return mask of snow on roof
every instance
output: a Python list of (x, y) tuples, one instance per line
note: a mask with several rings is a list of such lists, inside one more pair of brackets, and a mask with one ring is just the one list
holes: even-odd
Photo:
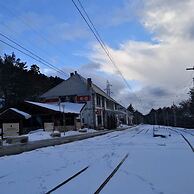
[(56, 104), (41, 103), (39, 102), (25, 101), (28, 103), (41, 107), (49, 109), (54, 111), (67, 113), (71, 113), (80, 114), (80, 113), (82, 109), (85, 105), (86, 104), (66, 102), (60, 103), (60, 105)]
[(15, 108), (10, 108), (11, 110), (16, 112), (21, 115), (25, 117), (25, 119), (27, 119), (31, 118), (31, 115), (25, 112), (19, 110)]

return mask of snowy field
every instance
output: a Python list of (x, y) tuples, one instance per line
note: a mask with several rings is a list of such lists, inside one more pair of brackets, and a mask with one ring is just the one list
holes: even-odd
[(166, 135), (166, 138), (158, 137), (153, 137), (153, 126), (147, 125), (142, 125), (127, 130), (114, 132), (101, 136), (93, 138), (58, 146), (39, 149), (13, 156), (8, 156), (0, 158), (0, 193), (5, 194), (41, 194), (45, 193), (82, 169), (88, 166), (87, 170), (53, 192), (53, 194), (94, 194), (98, 188), (110, 174), (127, 153), (128, 157), (115, 174), (100, 192), (102, 194), (179, 194), (194, 194), (194, 186), (193, 182), (194, 176), (194, 153), (179, 133), (183, 133), (191, 142), (194, 146), (194, 136), (178, 129), (174, 131), (167, 127), (155, 127), (158, 134)]

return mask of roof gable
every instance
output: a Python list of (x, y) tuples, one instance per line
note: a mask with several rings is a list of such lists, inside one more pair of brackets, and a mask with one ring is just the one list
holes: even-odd
[(47, 91), (47, 92), (40, 96), (40, 97), (45, 98), (50, 98), (58, 96), (76, 95), (78, 92), (80, 95), (84, 95), (90, 92), (88, 90), (86, 85), (83, 81), (81, 77), (77, 74), (76, 74), (65, 80), (53, 88)]
[(31, 115), (23, 111), (19, 110), (15, 108), (10, 108), (4, 111), (0, 114), (0, 119), (6, 118), (13, 119), (10, 117), (12, 117), (17, 120), (18, 118), (27, 119), (31, 118)]

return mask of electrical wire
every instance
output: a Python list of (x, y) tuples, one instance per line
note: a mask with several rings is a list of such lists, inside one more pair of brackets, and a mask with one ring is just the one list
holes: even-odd
[(65, 57), (67, 56), (63, 54), (65, 53), (57, 47), (56, 47), (50, 39), (48, 39), (40, 33), (39, 32), (35, 27), (34, 29), (32, 25), (31, 25), (22, 18), (17, 17), (18, 16), (16, 9), (14, 11), (12, 7), (12, 9), (8, 9), (10, 8), (6, 6), (0, 1), (1, 7), (3, 7), (3, 9), (6, 9), (10, 14), (11, 15), (15, 17), (19, 20), (26, 26), (39, 36), (40, 38), (49, 44), (59, 52)]
[(62, 73), (61, 70), (53, 66), (49, 65), (41, 60), (42, 59), (39, 59), (25, 52), (20, 49), (19, 49), (16, 47), (0, 39), (0, 43), (1, 42), (10, 47), (16, 50), (29, 57), (33, 59), (46, 66), (54, 70), (59, 73)]
[(42, 61), (48, 65), (48, 66), (54, 68), (55, 70), (56, 68), (58, 72), (64, 74), (66, 76), (68, 76), (68, 74), (62, 70), (56, 67), (41, 57), (39, 57), (39, 56), (28, 49), (27, 49), (23, 46), (10, 38), (2, 33), (0, 31), (0, 36), (4, 37), (5, 38), (11, 42), (18, 46), (22, 49), (26, 51), (35, 57), (39, 59), (39, 62)]
[(113, 65), (116, 69), (118, 73), (121, 77), (130, 91), (131, 91), (141, 104), (142, 104), (141, 99), (138, 97), (137, 96), (133, 91), (131, 87), (127, 81), (118, 67), (110, 54), (110, 52), (109, 52), (107, 47), (106, 47), (104, 42), (100, 36), (97, 30), (89, 16), (84, 8), (82, 3), (78, 0), (78, 2), (84, 13), (85, 13), (86, 17), (84, 15), (74, 0), (71, 0), (74, 5), (85, 22), (93, 34), (96, 39), (99, 43), (102, 48), (109, 59)]

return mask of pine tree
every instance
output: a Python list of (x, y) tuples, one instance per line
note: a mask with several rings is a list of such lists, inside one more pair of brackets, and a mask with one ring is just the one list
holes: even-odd
[(190, 111), (193, 118), (194, 118), (194, 89), (193, 87), (190, 91)]
[(60, 83), (62, 79), (58, 77), (48, 77), (45, 75), (40, 73), (40, 68), (36, 65), (35, 64), (31, 66), (30, 70), (27, 69), (27, 66), (25, 62), (23, 62), (12, 53), (11, 55), (6, 55), (6, 54), (2, 57), (0, 57), (0, 97), (4, 97), (5, 99), (5, 104), (8, 108), (8, 106), (13, 106), (25, 100), (38, 100), (38, 97), (44, 92)]

